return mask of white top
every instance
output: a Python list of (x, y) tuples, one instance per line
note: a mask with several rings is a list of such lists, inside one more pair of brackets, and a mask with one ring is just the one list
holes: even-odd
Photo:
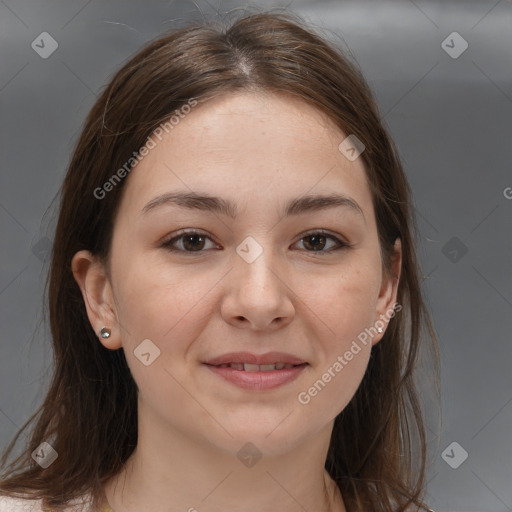
[[(0, 512), (51, 512), (55, 509), (47, 508), (42, 508), (42, 500), (23, 499), (0, 495)], [(95, 512), (92, 510), (90, 497), (88, 494), (70, 501), (69, 505), (65, 508), (66, 512)], [(101, 512), (111, 511), (111, 509), (107, 506), (101, 509)]]
[[(0, 512), (53, 512), (53, 509), (41, 508), (42, 500), (19, 499), (0, 495)], [(71, 501), (69, 506), (65, 510), (68, 512), (95, 512), (87, 501), (90, 500), (89, 495), (85, 495), (85, 507), (82, 502), (83, 497)], [(101, 507), (99, 512), (113, 512), (111, 508), (106, 504)], [(410, 512), (414, 512), (412, 508)], [(431, 509), (432, 512), (435, 512)]]
[(29, 511), (40, 512), (44, 509), (41, 508), (41, 500), (26, 500), (20, 499), (4, 496), (0, 496), (0, 512), (16, 512)]

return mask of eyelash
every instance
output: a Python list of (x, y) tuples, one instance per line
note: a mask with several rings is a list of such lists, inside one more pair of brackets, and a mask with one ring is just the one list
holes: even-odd
[[(170, 239), (163, 242), (160, 246), (173, 253), (198, 254), (205, 252), (207, 250), (189, 251), (173, 247), (173, 244), (187, 236), (202, 236), (210, 240), (212, 239), (204, 233), (196, 230), (190, 230), (188, 231), (184, 231)], [(305, 234), (297, 241), (299, 242), (306, 238), (318, 235), (334, 240), (339, 245), (328, 250), (316, 251), (310, 250), (312, 251), (304, 250), (312, 254), (328, 254), (343, 249), (347, 249), (352, 247), (352, 245), (329, 233), (324, 230), (316, 230)]]

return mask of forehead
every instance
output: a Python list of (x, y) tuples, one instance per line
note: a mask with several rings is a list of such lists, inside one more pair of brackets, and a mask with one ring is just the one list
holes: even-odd
[(364, 208), (371, 208), (371, 199), (362, 158), (350, 161), (339, 151), (338, 146), (348, 136), (327, 116), (303, 100), (287, 96), (264, 93), (249, 93), (245, 92), (220, 96), (191, 108), (190, 112), (181, 116), (175, 125), (158, 139), (152, 136), (156, 144), (131, 171), (125, 189), (120, 209), (141, 211), (147, 201), (158, 195), (170, 191), (192, 192), (205, 189), (213, 195), (232, 199), (245, 204), (257, 199), (261, 208), (263, 202), (300, 196), (309, 193), (327, 193), (337, 191), (352, 196)]

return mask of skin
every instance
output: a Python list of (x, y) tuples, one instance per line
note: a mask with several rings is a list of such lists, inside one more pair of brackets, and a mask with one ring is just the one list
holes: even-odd
[[(105, 495), (115, 512), (133, 512), (142, 510), (218, 512), (228, 510), (251, 512), (287, 510), (346, 511), (342, 497), (324, 467), (334, 420), (354, 395), (365, 373), (372, 346), (379, 342), (384, 333), (375, 335), (331, 381), (306, 405), (299, 403), (298, 394), (309, 389), (349, 348), (359, 333), (371, 326), (395, 304), (401, 264), (401, 247), (397, 239), (391, 277), (383, 273), (374, 211), (362, 157), (350, 162), (337, 147), (346, 136), (325, 115), (298, 99), (285, 96), (246, 92), (221, 96), (194, 108), (129, 174), (115, 223), (109, 269), (87, 251), (77, 252), (72, 261), (73, 272), (82, 291), (91, 325), (97, 333), (104, 325), (113, 329), (110, 338), (98, 340), (111, 351), (122, 348), (139, 389), (138, 404), (139, 439), (136, 449), (122, 471), (105, 485)], [(261, 354), (271, 351), (288, 352), (310, 363), (294, 381), (272, 390), (244, 390), (224, 381), (201, 364), (209, 359), (235, 350)], [(234, 201), (239, 209), (236, 220), (222, 214), (165, 204), (141, 214), (143, 207), (157, 195), (171, 191), (202, 192)], [(345, 194), (358, 203), (365, 217), (348, 207), (337, 207), (286, 217), (279, 216), (285, 201), (308, 194), (330, 194), (334, 191)], [(195, 228), (208, 238), (187, 245), (184, 238), (173, 243), (180, 252), (172, 253), (160, 243), (175, 237), (178, 230)], [(149, 339), (160, 349), (160, 356), (146, 367), (133, 353), (144, 339)], [(264, 252), (249, 264), (235, 250), (248, 235), (255, 239)], [(336, 241), (327, 237), (317, 252), (309, 235), (322, 228), (353, 246), (335, 251)], [(241, 463), (236, 453), (249, 441), (263, 454), (252, 468)]]

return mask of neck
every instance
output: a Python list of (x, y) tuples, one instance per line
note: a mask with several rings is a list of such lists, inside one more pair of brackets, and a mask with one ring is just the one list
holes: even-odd
[(137, 447), (121, 472), (105, 485), (105, 496), (113, 512), (135, 512), (140, 510), (194, 512), (200, 511), (219, 512), (235, 509), (239, 512), (283, 511), (298, 512), (313, 510), (320, 512), (346, 512), (339, 489), (326, 472), (324, 466), (332, 424), (322, 432), (298, 446), (291, 447), (290, 451), (271, 456), (263, 454), (257, 461), (250, 449), (227, 450), (213, 444), (207, 440), (188, 437), (186, 433), (174, 429), (168, 423), (158, 426), (158, 421), (145, 416), (148, 421), (144, 421), (139, 414), (139, 435)]

